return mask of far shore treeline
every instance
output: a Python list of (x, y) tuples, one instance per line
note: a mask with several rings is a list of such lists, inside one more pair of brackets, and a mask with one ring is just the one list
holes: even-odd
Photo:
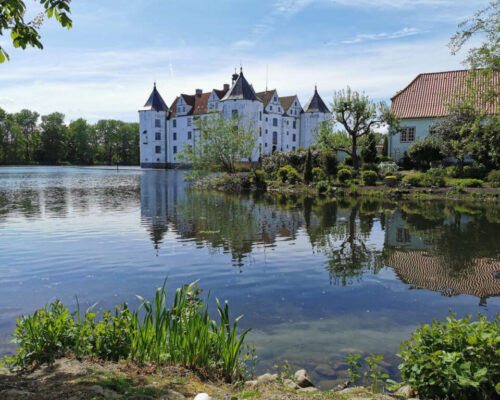
[(68, 125), (64, 121), (65, 115), (57, 112), (41, 116), (36, 112), (24, 109), (16, 113), (8, 113), (0, 108), (0, 165), (24, 165), (33, 164), (56, 165), (64, 164), (81, 165), (113, 165), (117, 164), (132, 165), (139, 165), (139, 127), (137, 123), (129, 123), (117, 120), (100, 120), (92, 125), (82, 118), (72, 121)]

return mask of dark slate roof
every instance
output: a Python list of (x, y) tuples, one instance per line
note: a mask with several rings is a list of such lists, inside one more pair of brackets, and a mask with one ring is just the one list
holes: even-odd
[(241, 71), (236, 81), (230, 89), (226, 94), (220, 101), (231, 100), (250, 100), (261, 101), (257, 96), (254, 90), (245, 78), (242, 71)]
[(317, 91), (317, 88), (315, 88), (315, 91), (312, 97), (309, 101), (305, 106), (303, 110), (303, 112), (308, 113), (330, 113), (329, 109), (328, 108), (323, 101)]
[(152, 92), (146, 103), (142, 109), (140, 110), (168, 111), (168, 107), (164, 101), (156, 88), (156, 84), (154, 84), (154, 87)]
[(260, 92), (256, 93), (257, 97), (264, 103), (264, 108), (267, 107), (276, 91), (276, 89), (272, 89), (274, 90), (269, 90), (262, 92)]

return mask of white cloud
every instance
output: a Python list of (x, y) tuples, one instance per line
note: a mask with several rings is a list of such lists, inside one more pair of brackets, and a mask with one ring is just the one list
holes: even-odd
[(385, 32), (373, 34), (359, 34), (354, 38), (349, 40), (345, 40), (340, 43), (344, 44), (351, 44), (360, 43), (365, 41), (380, 40), (387, 40), (400, 38), (422, 34), (428, 32), (419, 29), (411, 27), (413, 28), (404, 28), (400, 30), (390, 33)]

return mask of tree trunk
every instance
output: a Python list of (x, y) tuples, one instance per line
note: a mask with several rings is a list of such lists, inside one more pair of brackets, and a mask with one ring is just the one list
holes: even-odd
[(357, 138), (354, 134), (352, 138), (351, 157), (353, 166), (355, 171), (357, 172), (359, 167), (358, 165), (357, 148)]

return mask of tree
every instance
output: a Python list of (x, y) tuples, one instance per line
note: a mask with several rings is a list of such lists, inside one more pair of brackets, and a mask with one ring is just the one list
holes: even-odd
[(370, 133), (366, 136), (366, 140), (361, 151), (361, 156), (363, 160), (363, 162), (368, 163), (374, 163), (378, 160), (377, 159), (376, 138), (374, 134), (375, 133)]
[(220, 115), (214, 113), (210, 115), (205, 119), (200, 118), (194, 121), (195, 132), (193, 145), (186, 145), (178, 155), (178, 161), (192, 164), (194, 169), (200, 171), (207, 171), (211, 165), (218, 165), (224, 172), (233, 173), (236, 171), (236, 163), (251, 158), (257, 137), (252, 126), (248, 126), (242, 122), (240, 118), (236, 117), (226, 120)]
[(14, 115), (16, 121), (24, 138), (25, 144), (25, 148), (24, 161), (30, 163), (35, 161), (37, 156), (36, 152), (40, 147), (40, 135), (37, 123), (40, 115), (36, 112), (24, 109)]
[(41, 131), (42, 153), (42, 161), (49, 164), (56, 164), (64, 159), (66, 151), (66, 132), (67, 128), (64, 122), (64, 114), (57, 112), (55, 112), (45, 116), (42, 116)]
[(442, 150), (442, 147), (438, 140), (433, 136), (427, 136), (425, 139), (419, 140), (414, 143), (408, 148), (406, 152), (411, 161), (414, 162), (419, 169), (428, 169), (431, 165), (432, 162), (441, 161), (444, 157)]
[(307, 152), (305, 161), (304, 170), (304, 175), (303, 179), (306, 184), (308, 184), (313, 180), (312, 165), (312, 157), (310, 147)]
[[(345, 90), (335, 92), (333, 100), (333, 124), (324, 124), (315, 135), (316, 140), (319, 142), (321, 147), (326, 147), (336, 151), (343, 151), (350, 154), (354, 168), (357, 170), (359, 167), (358, 155), (357, 154), (359, 141), (365, 136), (373, 132), (374, 129), (386, 124), (391, 127), (391, 133), (399, 131), (399, 120), (391, 113), (389, 108), (386, 103), (382, 102), (377, 104), (372, 101), (365, 94), (352, 91), (349, 87)], [(340, 125), (343, 129), (339, 131), (334, 131), (334, 125), (335, 123)]]
[(471, 48), (465, 61), (468, 66), (473, 69), (484, 68), (499, 71), (500, 69), (500, 0), (495, 0), (490, 3), (488, 7), (480, 10), (471, 18), (466, 20), (459, 24), (459, 29), (452, 37), (450, 41), (449, 46), (453, 55), (457, 54), (463, 47), (468, 42), (474, 37), (482, 35), (484, 39), (480, 46)]
[(330, 181), (332, 177), (336, 176), (337, 172), (337, 160), (336, 156), (334, 152), (330, 150), (322, 150), (320, 154), (320, 164), (329, 181)]
[(86, 165), (93, 164), (94, 156), (91, 151), (90, 140), (90, 134), (91, 126), (87, 124), (86, 120), (81, 118), (70, 123), (67, 132), (68, 136), (67, 141), (66, 159), (71, 163)]
[[(43, 49), (39, 30), (43, 22), (44, 17), (52, 18), (54, 16), (61, 26), (70, 29), (73, 21), (69, 18), (70, 10), (69, 4), (71, 0), (35, 0), (44, 7), (44, 12), (39, 14), (32, 21), (25, 21), (26, 9), (25, 1), (19, 0), (4, 0), (0, 2), (0, 36), (4, 35), (4, 31), (10, 31), (10, 35), (12, 39), (12, 43), (15, 48), (19, 48), (26, 49), (27, 46), (35, 47)], [(0, 63), (10, 58), (5, 49), (0, 46)]]
[(388, 135), (384, 135), (383, 140), (383, 147), (382, 154), (385, 158), (386, 157), (389, 155), (388, 152)]

